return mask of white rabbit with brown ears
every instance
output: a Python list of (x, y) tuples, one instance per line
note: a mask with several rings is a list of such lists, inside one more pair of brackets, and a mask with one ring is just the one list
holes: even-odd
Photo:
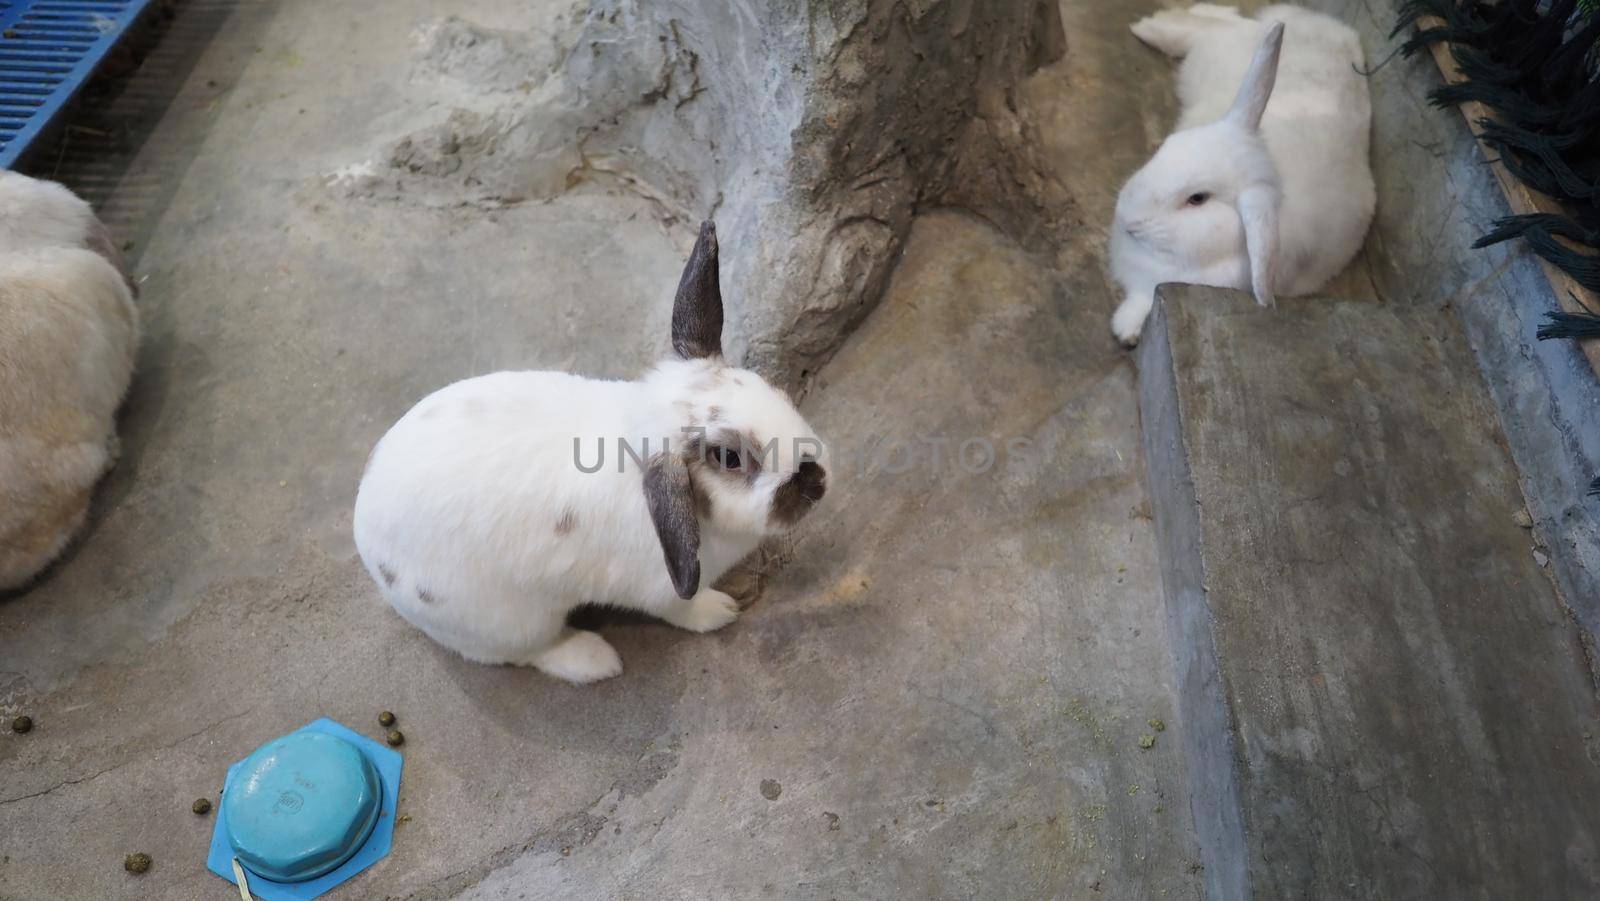
[(706, 221), (684, 271), (674, 303), (671, 340), (676, 354), (636, 381), (606, 381), (557, 372), (502, 372), (453, 383), (420, 401), (377, 443), (360, 484), (353, 518), (359, 555), (393, 609), (441, 644), (477, 662), (528, 665), (570, 682), (587, 683), (620, 674), (620, 657), (597, 633), (567, 627), (568, 612), (586, 602), (635, 608), (692, 631), (707, 632), (730, 624), (740, 612), (733, 598), (709, 586), (767, 536), (793, 527), (825, 493), (824, 446), (787, 397), (753, 372), (729, 366), (720, 353), (723, 318), (715, 228)]
[(1112, 332), (1125, 345), (1136, 345), (1159, 283), (1176, 282), (1251, 290), (1261, 306), (1273, 307), (1276, 294), (1301, 295), (1318, 291), (1358, 253), (1374, 212), (1376, 193), (1368, 158), (1371, 107), (1359, 39), (1350, 27), (1328, 16), (1288, 5), (1268, 6), (1249, 20), (1230, 7), (1199, 3), (1186, 9), (1162, 11), (1133, 24), (1132, 31), (1142, 41), (1182, 61), (1177, 89), (1183, 110), (1177, 129), (1120, 191), (1109, 241), (1110, 267), (1125, 296), (1112, 319)]

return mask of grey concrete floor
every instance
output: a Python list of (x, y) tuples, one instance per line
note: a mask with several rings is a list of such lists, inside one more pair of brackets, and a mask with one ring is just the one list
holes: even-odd
[[(1172, 119), (1165, 63), (1128, 37), (1125, 26), (1150, 4), (1065, 4), (1070, 52), (1022, 92), (1087, 221), (1080, 240), (1051, 260), (1031, 256), (960, 211), (930, 211), (919, 220), (887, 299), (828, 367), (805, 406), (812, 423), (847, 453), (878, 437), (902, 441), (1030, 438), (1033, 452), (971, 475), (947, 457), (900, 473), (847, 457), (784, 567), (735, 626), (706, 637), (638, 621), (603, 625), (629, 667), (619, 680), (577, 689), (525, 670), (474, 666), (431, 644), (381, 604), (348, 536), (355, 484), (370, 444), (416, 399), (451, 380), (496, 369), (561, 367), (609, 377), (634, 373), (664, 348), (667, 301), (690, 234), (645, 198), (612, 184), (582, 184), (553, 201), (494, 210), (347, 196), (331, 179), (413, 123), (440, 118), (458, 92), (414, 67), (415, 28), (450, 12), (493, 27), (558, 28), (566, 3), (387, 2), (380, 17), (358, 2), (196, 3), (174, 24), (174, 39), (110, 106), (132, 110), (126, 158), (63, 152), (59, 174), (93, 198), (134, 248), (147, 336), (123, 426), (124, 460), (101, 488), (92, 526), (76, 549), (33, 590), (0, 601), (0, 713), (33, 715), (32, 734), (0, 734), (0, 898), (229, 898), (230, 888), (202, 868), (211, 825), (187, 809), (258, 743), (323, 715), (376, 735), (375, 712), (394, 709), (408, 738), (395, 853), (334, 897), (1194, 898), (1200, 892), (1182, 768), (1171, 728), (1141, 751), (1148, 719), (1176, 720), (1149, 510), (1142, 483), (1133, 367), (1105, 326), (1114, 301), (1100, 264), (1101, 234), (1119, 179), (1141, 161)], [(140, 849), (156, 860), (142, 878), (123, 873), (121, 856)]]

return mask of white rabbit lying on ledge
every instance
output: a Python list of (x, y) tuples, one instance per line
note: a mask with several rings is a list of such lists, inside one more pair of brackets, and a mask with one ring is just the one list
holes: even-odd
[(1112, 320), (1112, 332), (1125, 345), (1136, 345), (1159, 283), (1176, 282), (1252, 290), (1261, 306), (1273, 306), (1275, 294), (1302, 295), (1318, 291), (1359, 252), (1375, 208), (1375, 189), (1368, 158), (1371, 108), (1360, 43), (1353, 29), (1330, 17), (1291, 6), (1272, 5), (1248, 20), (1231, 7), (1199, 3), (1187, 9), (1163, 11), (1136, 22), (1131, 30), (1142, 41), (1182, 61), (1177, 89), (1183, 110), (1177, 129), (1119, 193), (1109, 244), (1111, 272), (1125, 294)]
[(0, 590), (16, 588), (28, 582), (58, 556), (84, 522), (95, 482), (113, 465), (117, 450), (114, 416), (132, 379), (139, 328), (129, 283), (120, 269), (121, 255), (88, 205), (62, 186), (0, 170)]

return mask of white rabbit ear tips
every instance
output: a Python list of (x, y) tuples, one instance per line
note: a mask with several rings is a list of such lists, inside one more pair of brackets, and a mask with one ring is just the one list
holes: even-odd
[(714, 222), (706, 219), (701, 225), (698, 238), (683, 272), (675, 299), (672, 320), (672, 342), (675, 352), (684, 359), (695, 359), (720, 355), (723, 320), (723, 305), (720, 291), (718, 245)]
[(1257, 50), (1226, 118), (1252, 131), (1257, 130), (1274, 86), (1284, 32), (1284, 23), (1276, 22), (1271, 24)]
[(1267, 308), (1274, 308), (1278, 246), (1278, 194), (1274, 188), (1262, 186), (1253, 186), (1242, 191), (1238, 199), (1238, 207), (1245, 238), (1250, 270), (1252, 290), (1259, 306)]
[(1259, 52), (1265, 51), (1270, 53), (1272, 68), (1275, 74), (1285, 31), (1285, 24), (1281, 22), (1272, 22), (1263, 38)]

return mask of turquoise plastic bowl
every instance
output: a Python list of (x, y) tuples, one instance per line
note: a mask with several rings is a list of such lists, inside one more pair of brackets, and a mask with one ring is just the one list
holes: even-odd
[(272, 881), (290, 883), (313, 879), (337, 868), (357, 852), (374, 829), (381, 807), (381, 784), (376, 769), (354, 744), (332, 734), (302, 731), (268, 742), (247, 758), (222, 799), (228, 841), (235, 855), (248, 870)]

